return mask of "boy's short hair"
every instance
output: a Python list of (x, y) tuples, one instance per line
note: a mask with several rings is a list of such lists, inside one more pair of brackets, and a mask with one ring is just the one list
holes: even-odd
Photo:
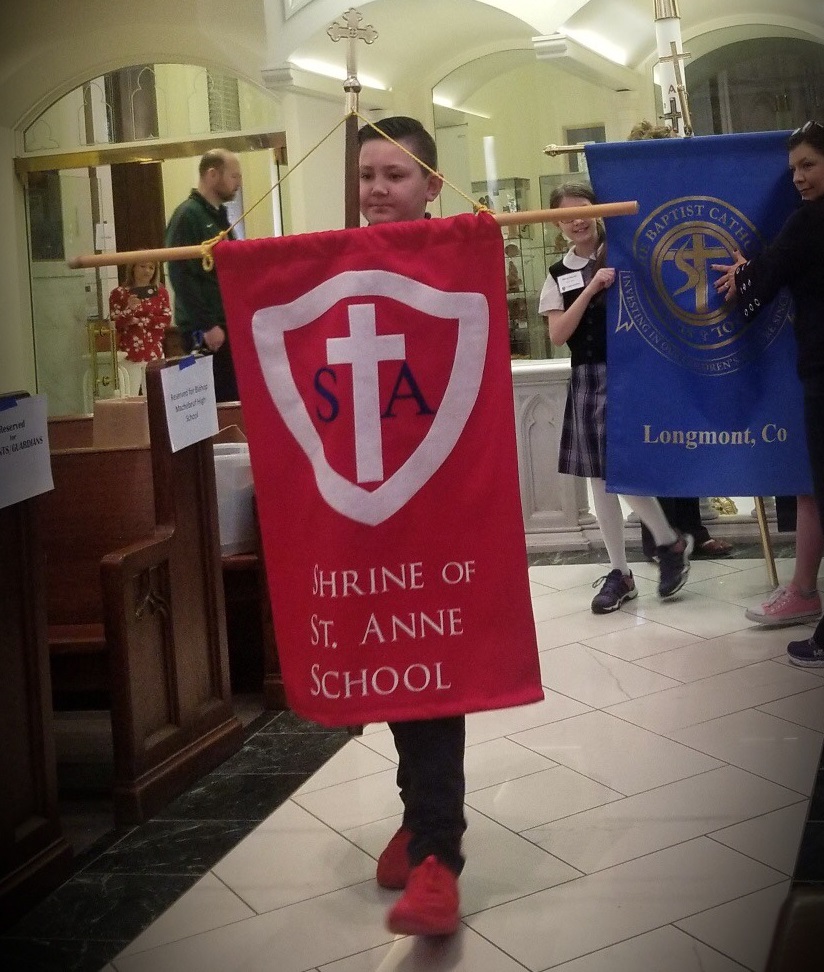
[(367, 125), (361, 127), (358, 132), (358, 144), (359, 148), (367, 141), (382, 138), (380, 131), (396, 141), (404, 141), (415, 156), (433, 170), (437, 171), (437, 149), (435, 140), (418, 119), (406, 116), (393, 116), (373, 123), (374, 127)]

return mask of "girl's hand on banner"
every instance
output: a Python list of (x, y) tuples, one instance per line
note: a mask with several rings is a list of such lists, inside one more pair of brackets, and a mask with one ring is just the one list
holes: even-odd
[(606, 289), (612, 285), (615, 279), (615, 268), (603, 267), (596, 271), (591, 281), (591, 285), (596, 293)]
[(744, 265), (747, 261), (740, 251), (734, 249), (733, 253), (734, 263), (730, 265), (720, 264), (711, 264), (711, 269), (717, 272), (721, 273), (721, 275), (714, 285), (716, 291), (724, 297), (725, 301), (733, 301), (737, 296), (737, 292), (735, 284), (735, 272), (739, 267)]

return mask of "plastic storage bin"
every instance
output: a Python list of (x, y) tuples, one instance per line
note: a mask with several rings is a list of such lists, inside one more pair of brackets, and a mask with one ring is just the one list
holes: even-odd
[(221, 553), (227, 555), (249, 552), (256, 550), (256, 537), (253, 502), (254, 491), (248, 443), (222, 443), (214, 445), (215, 471)]

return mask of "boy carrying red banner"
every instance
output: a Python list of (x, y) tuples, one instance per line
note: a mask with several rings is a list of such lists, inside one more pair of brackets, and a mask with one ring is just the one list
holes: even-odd
[[(404, 894), (387, 915), (387, 927), (393, 932), (411, 934), (452, 934), (459, 924), (459, 895), (457, 881), (464, 863), (460, 845), (466, 825), (464, 813), (465, 775), (464, 769), (465, 715), (437, 719), (389, 722), (399, 757), (397, 779), (404, 810), (402, 824), (378, 860), (377, 881), (384, 887), (406, 889)], [(442, 183), (368, 125), (359, 130), (359, 175), (361, 212), (370, 225), (425, 218), (427, 203), (438, 197)], [(397, 117), (378, 124), (383, 132), (397, 140), (432, 169), (437, 169), (436, 146), (431, 136), (412, 119)]]
[(376, 880), (385, 887), (405, 890), (386, 920), (396, 934), (451, 935), (459, 925), (458, 877), (463, 867), (465, 713), (535, 702), (543, 698), (530, 598), (516, 456), (501, 232), (489, 215), (426, 220), (426, 207), (441, 191), (434, 140), (416, 120), (397, 116), (360, 129), (360, 205), (369, 227), (276, 239), (220, 243), (214, 251), (230, 326), (252, 465), (281, 664), (289, 704), (298, 715), (329, 725), (388, 721), (398, 752), (398, 784), (403, 805), (402, 824), (379, 858)]

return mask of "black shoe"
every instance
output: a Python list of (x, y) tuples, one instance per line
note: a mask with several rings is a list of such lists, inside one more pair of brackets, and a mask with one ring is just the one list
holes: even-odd
[(812, 636), (804, 641), (798, 641), (790, 642), (787, 649), (789, 659), (792, 664), (804, 667), (824, 667), (824, 648), (820, 647)]
[(646, 527), (642, 526), (641, 531), (642, 551), (645, 558), (648, 562), (657, 563), (658, 558), (656, 545), (653, 536)]
[(694, 542), (691, 534), (679, 534), (678, 539), (672, 544), (668, 546), (658, 546), (657, 551), (660, 571), (658, 591), (659, 597), (663, 599), (671, 596), (680, 590), (686, 582), (690, 568), (689, 557), (692, 551)]
[(596, 587), (603, 582), (601, 589), (593, 599), (591, 605), (592, 612), (598, 614), (609, 613), (617, 609), (627, 600), (634, 599), (638, 594), (632, 574), (624, 575), (621, 570), (616, 568), (594, 582), (592, 586)]

